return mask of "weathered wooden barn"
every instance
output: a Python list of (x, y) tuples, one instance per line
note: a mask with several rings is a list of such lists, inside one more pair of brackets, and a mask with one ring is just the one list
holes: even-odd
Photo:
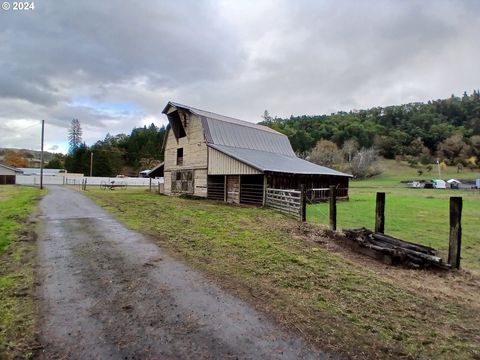
[(164, 142), (165, 161), (150, 172), (149, 177), (164, 176), (164, 190), (166, 194), (188, 194), (236, 203), (262, 204), (265, 187), (281, 189), (299, 189), (301, 185), (305, 185), (306, 189), (327, 188), (332, 184), (343, 190), (342, 196), (347, 196), (349, 175), (301, 159), (296, 156), (287, 137), (271, 128), (232, 118), (175, 103), (169, 102), (162, 112), (168, 116), (169, 125)]
[(16, 182), (16, 174), (21, 172), (19, 170), (3, 164), (0, 164), (0, 185), (11, 184), (15, 184)]

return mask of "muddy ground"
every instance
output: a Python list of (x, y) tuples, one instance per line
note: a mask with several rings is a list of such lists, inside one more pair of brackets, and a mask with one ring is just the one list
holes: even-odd
[(50, 188), (49, 193), (40, 203), (43, 228), (39, 241), (39, 296), (41, 305), (40, 340), (43, 348), (39, 356), (43, 359), (151, 359), (318, 359), (332, 357), (306, 344), (303, 340), (285, 332), (265, 316), (245, 303), (226, 293), (187, 265), (171, 258), (147, 238), (126, 228), (79, 192), (59, 186)]

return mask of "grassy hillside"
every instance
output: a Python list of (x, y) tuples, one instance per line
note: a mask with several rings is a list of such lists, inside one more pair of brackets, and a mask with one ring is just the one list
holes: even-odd
[(299, 223), (271, 210), (231, 205), (204, 200), (190, 200), (152, 194), (140, 189), (107, 192), (92, 188), (86, 193), (131, 228), (145, 233), (171, 254), (188, 262), (224, 287), (268, 314), (285, 327), (327, 350), (358, 358), (383, 359), (415, 358), (466, 359), (480, 356), (480, 343), (477, 332), (480, 315), (480, 278), (465, 272), (453, 273), (438, 273), (389, 267), (343, 249), (334, 240), (326, 238), (321, 227)]

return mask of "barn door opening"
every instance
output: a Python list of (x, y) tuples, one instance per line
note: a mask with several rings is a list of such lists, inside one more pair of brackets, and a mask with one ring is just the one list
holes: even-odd
[(227, 196), (226, 198), (227, 202), (232, 203), (239, 203), (240, 201), (240, 176), (238, 175), (229, 175), (226, 180), (227, 186)]

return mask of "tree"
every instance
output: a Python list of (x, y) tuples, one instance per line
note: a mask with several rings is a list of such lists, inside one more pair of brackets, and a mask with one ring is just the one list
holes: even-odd
[(265, 123), (268, 124), (272, 123), (273, 119), (271, 115), (269, 114), (268, 110), (265, 110), (263, 115), (261, 116), (264, 120)]
[(90, 155), (88, 148), (83, 142), (74, 150), (72, 154), (67, 155), (65, 159), (65, 169), (70, 173), (78, 173), (87, 174), (89, 173)]
[(357, 141), (353, 139), (348, 139), (350, 140), (345, 141), (342, 147), (342, 151), (344, 155), (347, 162), (350, 163), (353, 158), (354, 154), (358, 151), (359, 146)]
[(28, 160), (23, 157), (21, 153), (14, 151), (7, 151), (4, 156), (4, 160), (3, 160), (6, 164), (6, 165), (14, 167), (27, 167), (28, 165)]
[(438, 145), (438, 155), (442, 158), (448, 160), (449, 165), (454, 165), (460, 162), (465, 162), (471, 149), (463, 140), (463, 136), (459, 134), (454, 135), (446, 139)]
[(314, 149), (310, 152), (309, 156), (309, 160), (314, 163), (324, 166), (329, 167), (335, 167), (341, 165), (343, 157), (342, 151), (338, 149), (337, 145), (331, 141), (321, 139), (323, 140), (318, 141)]
[(82, 144), (82, 131), (79, 120), (75, 118), (71, 121), (70, 127), (68, 131), (68, 134), (69, 152), (71, 156), (77, 148)]
[(45, 165), (46, 170), (47, 169), (63, 169), (64, 167), (61, 161), (58, 157), (56, 157), (52, 159)]
[(356, 178), (365, 178), (369, 176), (377, 174), (381, 172), (376, 166), (377, 164), (378, 156), (374, 148), (363, 148), (358, 152), (356, 153), (352, 160), (350, 164), (350, 168), (352, 175)]

